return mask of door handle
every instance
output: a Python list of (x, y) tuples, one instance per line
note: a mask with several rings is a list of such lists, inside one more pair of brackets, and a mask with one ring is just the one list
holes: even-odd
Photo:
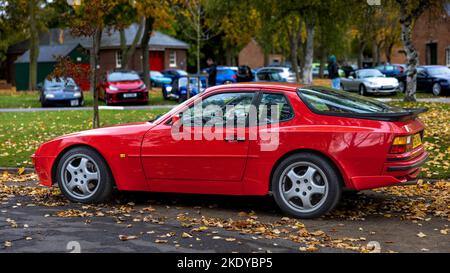
[(225, 141), (228, 142), (244, 142), (247, 140), (244, 138), (226, 138)]

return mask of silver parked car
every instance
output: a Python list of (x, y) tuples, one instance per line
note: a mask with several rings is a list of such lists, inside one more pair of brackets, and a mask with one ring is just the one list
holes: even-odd
[(295, 74), (292, 69), (291, 69), (287, 67), (264, 67), (259, 69), (256, 73), (255, 81), (260, 81), (281, 82), (289, 82), (294, 83), (296, 82), (296, 78)]
[(351, 73), (349, 77), (341, 79), (341, 88), (346, 91), (358, 91), (360, 95), (366, 95), (369, 93), (394, 93), (399, 91), (399, 81), (395, 78), (387, 77), (378, 70), (376, 69), (362, 69)]

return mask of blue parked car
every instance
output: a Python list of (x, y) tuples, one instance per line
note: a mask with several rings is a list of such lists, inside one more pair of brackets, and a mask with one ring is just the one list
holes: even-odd
[[(238, 68), (236, 67), (230, 67), (218, 66), (217, 68), (216, 85), (220, 85), (227, 84), (237, 83), (237, 74)], [(203, 73), (209, 74), (210, 67), (202, 70), (202, 74)]]
[(150, 80), (153, 87), (162, 87), (163, 85), (170, 84), (172, 83), (172, 79), (163, 75), (161, 72), (157, 71), (150, 71)]
[(51, 106), (80, 106), (84, 105), (83, 93), (80, 88), (75, 82), (72, 78), (53, 78), (49, 79), (46, 79), (43, 84), (39, 84), (40, 92), (40, 100), (42, 107)]
[[(187, 98), (187, 90), (188, 76), (182, 76), (173, 80), (172, 84), (167, 84), (163, 86), (162, 91), (164, 99), (168, 100), (171, 99), (175, 99), (181, 102), (185, 101)], [(190, 77), (189, 92), (189, 96), (192, 97), (202, 92), (206, 89), (206, 85), (207, 79), (206, 77), (201, 77), (200, 80), (201, 81), (200, 86), (200, 91), (198, 88), (198, 78)]]
[(180, 69), (167, 69), (169, 70), (164, 70), (160, 72), (166, 77), (172, 79), (172, 81), (181, 77), (186, 76), (189, 74), (185, 71)]

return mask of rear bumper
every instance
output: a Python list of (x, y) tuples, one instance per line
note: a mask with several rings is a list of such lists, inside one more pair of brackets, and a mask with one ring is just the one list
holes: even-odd
[(420, 173), (421, 166), (428, 160), (428, 153), (421, 148), (420, 150), (422, 153), (418, 156), (406, 161), (389, 161), (383, 165), (383, 173), (379, 176), (365, 176), (355, 177), (351, 178), (351, 182), (356, 190), (364, 190), (384, 187), (396, 185), (399, 185), (413, 181), (415, 181)]

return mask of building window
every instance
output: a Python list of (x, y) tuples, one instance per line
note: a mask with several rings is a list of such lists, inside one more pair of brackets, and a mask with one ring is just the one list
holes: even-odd
[(115, 55), (117, 56), (115, 56), (116, 64), (116, 68), (122, 68), (122, 51), (118, 50)]
[(449, 68), (450, 66), (450, 48), (449, 46), (446, 50), (446, 64)]
[(176, 54), (176, 52), (175, 51), (171, 51), (169, 55), (169, 66), (172, 67), (177, 67)]

